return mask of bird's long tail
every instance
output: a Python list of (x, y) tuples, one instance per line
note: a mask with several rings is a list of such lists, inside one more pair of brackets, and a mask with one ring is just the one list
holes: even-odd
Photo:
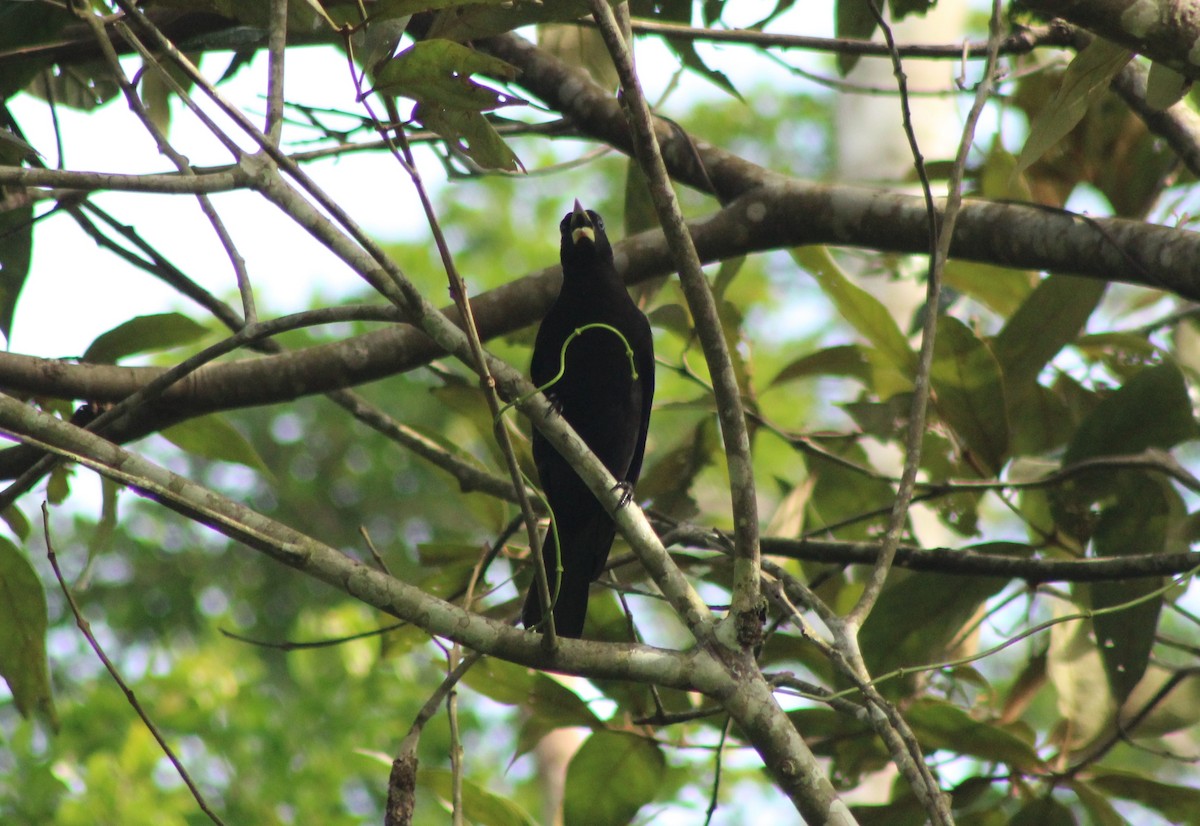
[[(559, 526), (559, 535), (563, 542), (562, 571), (553, 613), (556, 633), (563, 637), (578, 638), (582, 635), (587, 609), (590, 584), (602, 569), (615, 535), (615, 528), (605, 514), (603, 520), (594, 520), (580, 529), (572, 530), (567, 526)], [(541, 622), (543, 614), (536, 581), (531, 584), (522, 613), (522, 622), (526, 628), (533, 628)], [(547, 533), (543, 545), (543, 556), (552, 596), (556, 585), (558, 554), (553, 531)]]

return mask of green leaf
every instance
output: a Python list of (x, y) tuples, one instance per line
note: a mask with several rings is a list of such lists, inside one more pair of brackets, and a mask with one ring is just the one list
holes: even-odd
[(659, 746), (650, 738), (618, 731), (596, 731), (586, 740), (572, 759), (568, 767), (564, 795), (564, 822), (577, 826), (614, 826), (631, 822), (640, 808), (655, 798), (665, 777), (666, 763)]
[(1088, 783), (1076, 779), (1067, 782), (1067, 786), (1076, 794), (1083, 808), (1096, 826), (1126, 826), (1127, 821), (1119, 814), (1109, 801), (1106, 795), (1099, 792)]
[(161, 431), (161, 435), (170, 442), (186, 452), (208, 459), (235, 463), (270, 474), (270, 470), (247, 439), (225, 419), (215, 414), (190, 419)]
[[(370, 19), (372, 22), (410, 15), (422, 12), (438, 10), (463, 5), (463, 0), (378, 0), (371, 9)], [(492, 0), (492, 4), (499, 4), (504, 0)]]
[[(1004, 588), (1008, 578), (979, 576), (961, 577), (929, 572), (920, 572), (892, 578), (884, 589), (876, 606), (860, 631), (860, 645), (870, 671), (877, 678), (896, 669), (922, 666), (935, 663), (945, 658), (948, 647), (966, 623), (970, 621), (981, 604)], [(886, 693), (896, 693), (891, 680), (879, 686)], [(913, 606), (922, 606), (922, 610), (913, 610)]]
[(70, 481), (73, 474), (73, 465), (58, 463), (51, 472), (47, 481), (46, 492), (48, 501), (52, 504), (59, 504), (66, 499), (70, 492)]
[(817, 376), (846, 376), (859, 379), (865, 383), (869, 380), (869, 365), (859, 345), (840, 345), (827, 348), (807, 354), (789, 363), (772, 379), (767, 390), (795, 380)]
[[(22, 48), (52, 40), (65, 25), (75, 21), (74, 15), (68, 8), (45, 3), (0, 2), (0, 50), (10, 54), (19, 53)], [(23, 88), (36, 75), (49, 66), (51, 61), (47, 59), (15, 61), (0, 73), (0, 101), (4, 101)]]
[(625, 236), (628, 237), (640, 232), (658, 227), (658, 220), (646, 176), (639, 163), (631, 158), (626, 164), (626, 180), (624, 194), (624, 222)]
[(506, 62), (445, 39), (423, 40), (402, 51), (380, 69), (375, 78), (375, 90), (381, 93), (402, 95), (440, 109), (463, 109), (477, 112), (522, 102), (517, 98), (477, 83), (470, 78), (472, 74), (479, 73), (510, 80), (516, 77), (516, 69)]
[(1180, 101), (1190, 88), (1191, 81), (1170, 67), (1159, 61), (1153, 61), (1149, 69), (1145, 99), (1147, 105), (1156, 110), (1162, 111)]
[(488, 657), (478, 662), (465, 676), (463, 682), (476, 691), (499, 703), (532, 708), (538, 715), (553, 721), (558, 726), (581, 726), (592, 727), (600, 725), (600, 721), (581, 698), (561, 683), (544, 674), (525, 667)]
[(1102, 363), (1116, 376), (1126, 379), (1157, 361), (1160, 351), (1155, 344), (1144, 336), (1129, 332), (1110, 332), (1085, 335), (1076, 342), (1076, 348), (1082, 356), (1090, 361)]
[(958, 754), (976, 757), (982, 760), (1000, 762), (1014, 768), (1027, 771), (1044, 768), (1034, 746), (1001, 727), (977, 720), (956, 705), (934, 700), (923, 700), (914, 704), (904, 715), (922, 744), (929, 749), (946, 749)]
[(666, 36), (664, 39), (673, 52), (678, 56), (684, 67), (706, 79), (722, 90), (744, 103), (744, 99), (734, 86), (726, 74), (708, 66), (697, 52), (693, 41), (688, 39)]
[[(1093, 537), (1093, 547), (1096, 557), (1117, 556), (1139, 553), (1160, 553), (1166, 550), (1168, 528), (1173, 510), (1182, 511), (1182, 503), (1173, 509), (1166, 493), (1175, 494), (1170, 487), (1139, 474), (1126, 479), (1127, 487), (1118, 501), (1101, 511)], [(1163, 599), (1160, 593), (1122, 611), (1095, 615), (1093, 621), (1097, 645), (1101, 654), (1109, 684), (1118, 704), (1124, 703), (1145, 672), (1155, 639)], [(1093, 582), (1084, 586), (1094, 610), (1125, 604), (1159, 589), (1162, 584), (1161, 576), (1129, 580)]]
[(834, 260), (825, 246), (817, 245), (792, 249), (792, 254), (797, 263), (810, 273), (844, 320), (853, 326), (855, 330), (874, 346), (875, 352), (868, 352), (868, 356), (876, 366), (876, 383), (876, 391), (882, 398), (910, 388), (915, 368), (914, 355), (899, 327), (885, 306), (869, 293), (851, 282)]
[(964, 445), (983, 466), (984, 475), (996, 475), (1002, 467), (1008, 452), (1009, 434), (1003, 383), (998, 362), (991, 352), (963, 323), (952, 317), (943, 315), (939, 317), (931, 375), (931, 380), (937, 412), (954, 430)]
[[(1094, 617), (1093, 624), (1107, 679), (1117, 703), (1124, 702), (1145, 673), (1149, 661), (1158, 627), (1159, 616), (1163, 601), (1162, 595), (1158, 594), (1124, 610)], [(1090, 583), (1087, 588), (1091, 595), (1092, 607), (1096, 609), (1127, 603), (1161, 588), (1162, 578), (1143, 578), (1132, 580), (1110, 581)]]
[[(463, 813), (467, 822), (484, 826), (535, 826), (536, 821), (518, 805), (507, 798), (494, 794), (468, 778), (463, 777), (461, 786)], [(443, 769), (418, 769), (417, 782), (419, 788), (431, 791), (447, 803), (453, 802), (453, 773)]]
[(1106, 771), (1096, 768), (1091, 777), (1091, 785), (1108, 795), (1134, 801), (1161, 814), (1170, 822), (1184, 824), (1200, 824), (1200, 790), (1191, 785), (1186, 786), (1169, 784), (1128, 772)]
[(1018, 413), (1027, 394), (1032, 391), (1042, 369), (1068, 344), (1079, 336), (1104, 293), (1107, 282), (1071, 276), (1055, 275), (1044, 279), (1011, 317), (993, 341), (993, 350), (1002, 369), (1010, 412)]
[[(835, 12), (835, 37), (870, 40), (877, 26), (877, 21), (866, 0), (837, 0)], [(854, 68), (861, 56), (856, 54), (838, 53), (837, 63), (840, 74), (844, 77)]]
[(98, 364), (115, 364), (121, 359), (129, 356), (174, 348), (197, 340), (207, 333), (207, 328), (179, 313), (165, 313), (135, 317), (102, 334), (92, 342), (83, 355), (83, 361)]
[(8, 685), (18, 712), (27, 717), (34, 714), (48, 721), (53, 727), (57, 726), (46, 656), (47, 604), (42, 584), (25, 555), (8, 540), (0, 538), (0, 628), (4, 629), (0, 636), (0, 674)]
[(1070, 132), (1082, 119), (1091, 104), (1106, 91), (1110, 82), (1132, 57), (1132, 52), (1098, 37), (1074, 57), (1064, 73), (1060, 87), (1053, 97), (1033, 120), (1025, 145), (1019, 155), (1013, 175), (1017, 177)]
[[(1138, 454), (1148, 450), (1165, 450), (1197, 435), (1187, 387), (1180, 369), (1172, 361), (1142, 370), (1090, 410), (1080, 423), (1063, 456), (1062, 467), (1068, 467), (1080, 461), (1108, 455)], [(1163, 488), (1146, 471), (1135, 469), (1112, 470), (1099, 468), (1076, 474), (1048, 494), (1057, 529), (1082, 544), (1089, 539), (1096, 525), (1093, 503), (1144, 511), (1148, 518), (1165, 518), (1146, 509), (1164, 502), (1168, 508), (1179, 498)], [(1153, 538), (1148, 535), (1140, 535), (1142, 543)], [(1121, 542), (1115, 541), (1109, 547), (1120, 548)], [(1159, 535), (1158, 546), (1164, 541)]]
[(699, 511), (690, 494), (691, 487), (702, 470), (713, 463), (720, 452), (721, 446), (716, 426), (711, 418), (705, 417), (670, 448), (653, 452), (653, 463), (642, 475), (637, 487), (638, 498), (652, 498), (656, 509), (675, 518), (690, 518)]
[(861, 805), (851, 806), (850, 810), (859, 826), (924, 826), (928, 821), (928, 815), (920, 802), (909, 790), (897, 793), (897, 798), (886, 804), (880, 805)]
[(486, 118), (480, 112), (469, 109), (448, 108), (433, 104), (420, 103), (414, 110), (413, 117), (448, 141), (453, 147), (484, 169), (499, 169), (513, 172), (523, 170), (520, 161)]
[[(804, 522), (811, 531), (850, 520), (856, 520), (839, 529), (838, 536), (844, 539), (861, 539), (876, 538), (876, 533), (886, 521), (886, 515), (857, 519), (865, 513), (890, 508), (896, 493), (885, 479), (867, 477), (860, 471), (840, 462), (811, 453), (804, 458), (810, 473), (816, 480)], [(870, 463), (865, 452), (858, 443), (854, 442), (835, 452), (838, 457), (859, 467), (869, 467)]]
[(514, 3), (510, 0), (475, 0), (475, 2), (456, 2), (438, 14), (430, 28), (428, 37), (467, 42), (508, 32), (527, 25), (554, 23), (570, 23), (591, 14), (590, 5), (582, 0), (556, 0), (552, 2), (528, 2)]
[[(619, 78), (600, 31), (594, 28), (587, 28), (572, 24), (547, 24), (538, 27), (538, 48), (569, 65), (585, 69), (595, 82), (607, 91), (616, 90), (619, 85)], [(639, 167), (634, 159), (629, 164), (634, 168)], [(627, 227), (627, 235), (631, 234)]]
[(28, 539), (31, 529), (29, 521), (20, 509), (13, 505), (0, 512), (0, 518), (4, 521), (15, 536), (22, 540)]
[(1026, 802), (1008, 822), (1009, 826), (1076, 826), (1077, 821), (1070, 809), (1053, 798), (1047, 796)]
[(1007, 319), (1029, 297), (1039, 280), (1036, 272), (1018, 270), (981, 263), (953, 259), (947, 261), (943, 273), (944, 284), (984, 305)]
[(884, 441), (895, 438), (906, 426), (912, 403), (912, 393), (896, 394), (882, 402), (859, 401), (842, 404), (842, 408), (854, 421), (864, 433)]
[(936, 4), (936, 0), (890, 0), (890, 8), (896, 22), (898, 22), (910, 15), (924, 15)]
[(1090, 458), (1107, 455), (1136, 454), (1150, 448), (1167, 449), (1179, 443), (1196, 437), (1198, 433), (1184, 376), (1178, 366), (1170, 362), (1142, 370), (1116, 392), (1100, 403), (1081, 423), (1063, 458), (1063, 467)]
[(59, 104), (86, 112), (95, 110), (120, 94), (120, 87), (113, 77), (111, 67), (103, 60), (71, 62), (71, 71), (58, 73), (40, 72), (24, 90), (29, 93), (46, 100), (53, 99)]
[(96, 558), (110, 550), (118, 523), (118, 495), (123, 486), (107, 477), (102, 477), (101, 488), (101, 514), (88, 538), (88, 570), (90, 570)]
[(13, 321), (19, 296), (28, 276), (32, 253), (33, 205), (22, 187), (0, 187), (0, 203), (8, 202), (11, 206), (0, 213), (0, 332), (6, 339), (10, 338)]

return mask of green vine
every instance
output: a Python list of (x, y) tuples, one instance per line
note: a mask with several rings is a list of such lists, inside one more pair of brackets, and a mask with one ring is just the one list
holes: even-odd
[[(589, 329), (604, 329), (619, 337), (624, 346), (631, 370), (631, 377), (635, 382), (639, 376), (632, 347), (623, 333), (611, 325), (599, 321), (576, 328), (564, 341), (560, 350), (560, 360), (559, 369), (555, 376), (532, 392), (502, 406), (494, 418), (494, 424), (498, 423), (500, 418), (507, 410), (524, 402), (531, 398), (537, 393), (543, 393), (560, 381), (565, 374), (567, 348), (576, 339)], [(542, 626), (556, 605), (561, 587), (561, 579), (563, 571), (561, 548), (554, 512), (545, 496), (539, 493), (538, 497), (551, 518), (549, 531), (553, 533), (556, 557), (555, 562), (555, 577), (551, 593), (551, 602), (550, 609), (544, 612), (538, 627)], [(526, 477), (525, 482), (531, 481)]]

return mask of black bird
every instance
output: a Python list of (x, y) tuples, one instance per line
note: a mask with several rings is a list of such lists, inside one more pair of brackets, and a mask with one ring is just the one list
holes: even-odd
[[(560, 224), (563, 283), (557, 298), (540, 325), (532, 354), (531, 375), (535, 384), (542, 387), (559, 373), (564, 342), (578, 329), (590, 324), (607, 324), (621, 333), (625, 342), (611, 330), (595, 327), (585, 330), (566, 347), (564, 375), (546, 391), (560, 413), (618, 481), (630, 491), (640, 474), (654, 388), (653, 340), (649, 323), (627, 292), (615, 268), (612, 251), (601, 216), (576, 202)], [(615, 533), (615, 524), (570, 465), (536, 429), (531, 443), (542, 487), (554, 515), (561, 551), (561, 580), (556, 573), (560, 553), (551, 530), (543, 541), (543, 558), (552, 596), (558, 591), (553, 613), (557, 635), (578, 638), (583, 630), (590, 582), (598, 577), (606, 562)], [(535, 579), (521, 614), (525, 627), (532, 628), (542, 621), (543, 608)], [(625, 343), (632, 350), (632, 365)]]

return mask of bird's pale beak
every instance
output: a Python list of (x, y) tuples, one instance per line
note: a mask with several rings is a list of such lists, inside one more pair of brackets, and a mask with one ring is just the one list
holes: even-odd
[(572, 242), (578, 245), (583, 238), (594, 244), (595, 240), (594, 228), (588, 215), (580, 203), (578, 199), (575, 198), (571, 222)]

